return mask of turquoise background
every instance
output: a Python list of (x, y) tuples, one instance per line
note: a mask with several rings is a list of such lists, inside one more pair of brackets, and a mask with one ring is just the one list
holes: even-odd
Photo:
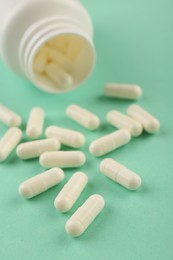
[[(66, 177), (63, 183), (27, 202), (18, 195), (18, 186), (22, 181), (43, 171), (37, 160), (21, 161), (16, 157), (14, 152), (6, 162), (0, 165), (0, 260), (41, 260), (54, 259), (68, 260), (72, 259), (79, 260), (105, 260), (173, 260), (173, 252), (173, 147), (173, 35), (172, 31), (173, 21), (173, 0), (114, 0), (104, 1), (82, 0), (93, 18), (95, 29), (95, 39), (97, 54), (97, 65), (94, 72), (88, 81), (79, 88), (69, 93), (61, 95), (51, 95), (38, 90), (30, 83), (12, 74), (1, 62), (0, 67), (0, 102), (22, 115), (25, 124), (30, 110), (33, 106), (40, 106), (44, 108), (46, 113), (46, 125), (55, 124), (79, 130), (85, 134), (87, 139), (86, 145), (81, 149), (87, 156), (87, 163), (80, 170), (86, 172), (89, 177), (89, 184), (71, 211), (66, 214), (61, 214), (54, 209), (53, 202), (55, 197), (66, 181), (76, 169), (65, 170)], [(125, 112), (131, 102), (106, 98), (103, 94), (103, 85), (109, 81), (118, 82), (137, 83), (143, 87), (144, 95), (137, 103), (153, 113), (161, 121), (161, 130), (155, 135), (149, 135), (145, 133), (141, 136), (132, 140), (129, 144), (101, 158), (95, 158), (88, 153), (88, 146), (91, 141), (100, 136), (111, 132), (115, 129), (106, 123), (105, 116), (110, 109), (116, 109)], [(71, 215), (85, 199), (93, 193), (98, 193), (104, 196), (106, 203), (106, 207), (96, 220), (80, 238), (75, 239), (68, 236), (65, 232), (64, 227), (66, 222)], [(99, 172), (99, 165), (102, 158), (111, 157), (133, 170), (141, 176), (143, 181), (142, 186), (138, 191), (133, 192), (129, 191), (108, 179)], [(76, 124), (66, 117), (65, 112), (66, 107), (72, 103), (76, 103), (89, 109), (99, 115), (102, 121), (102, 127), (97, 132), (89, 132)], [(0, 124), (0, 137), (4, 134), (7, 128)]]

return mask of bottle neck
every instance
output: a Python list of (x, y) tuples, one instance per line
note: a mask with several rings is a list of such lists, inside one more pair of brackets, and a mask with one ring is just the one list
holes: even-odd
[(3, 14), (0, 18), (1, 23), (0, 26), (0, 46), (1, 56), (5, 63), (17, 74), (22, 75), (23, 73), (20, 66), (19, 61), (19, 50), (23, 36), (33, 25), (38, 23), (46, 19), (51, 19), (51, 17), (58, 17), (60, 16), (71, 17), (72, 20), (80, 23), (80, 27), (92, 38), (92, 24), (89, 16), (87, 12), (80, 3), (79, 1), (75, 0), (17, 0), (2, 0), (0, 3), (0, 14), (3, 9)]
[[(83, 29), (79, 22), (77, 22), (70, 18), (65, 16), (61, 16), (57, 17), (53, 17), (42, 20), (32, 25), (25, 33), (21, 41), (19, 52), (19, 57), (20, 67), (23, 72), (27, 78), (31, 81), (39, 88), (46, 91), (54, 93), (58, 93), (68, 91), (80, 85), (88, 76), (91, 72), (94, 66), (95, 62), (95, 52), (93, 44), (91, 35)], [(73, 81), (72, 85), (67, 88), (63, 89), (59, 87), (54, 83), (52, 83), (43, 77), (36, 75), (34, 69), (34, 61), (36, 56), (40, 49), (52, 39), (58, 38), (63, 36), (69, 38), (72, 45), (74, 45), (77, 41), (80, 42), (80, 54), (78, 59), (73, 64), (73, 68), (72, 75)], [(66, 53), (66, 58), (70, 60), (71, 58)]]

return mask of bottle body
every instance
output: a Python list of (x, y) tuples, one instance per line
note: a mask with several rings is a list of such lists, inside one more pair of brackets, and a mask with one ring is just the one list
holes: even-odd
[[(0, 10), (4, 13), (1, 18), (0, 36), (1, 56), (5, 63), (16, 73), (27, 78), (31, 81), (38, 87), (49, 92), (58, 93), (68, 91), (81, 84), (91, 72), (95, 63), (95, 53), (93, 41), (93, 30), (91, 21), (87, 12), (77, 0), (28, 0), (24, 1), (20, 0), (2, 0)], [(47, 56), (47, 61), (44, 60), (42, 53)], [(42, 56), (39, 64), (38, 56)], [(54, 74), (58, 74), (59, 78), (55, 78)], [(55, 73), (51, 71), (55, 66)], [(43, 66), (45, 61), (45, 68)], [(51, 65), (53, 62), (54, 66)]]

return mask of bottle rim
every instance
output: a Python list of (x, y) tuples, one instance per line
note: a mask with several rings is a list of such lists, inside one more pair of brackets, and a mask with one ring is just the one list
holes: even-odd
[(36, 55), (39, 49), (47, 42), (51, 39), (61, 36), (68, 35), (75, 35), (82, 38), (85, 42), (88, 47), (90, 54), (91, 59), (86, 70), (85, 76), (72, 86), (71, 89), (72, 89), (78, 86), (89, 77), (95, 65), (96, 59), (95, 49), (94, 48), (91, 37), (81, 28), (80, 24), (75, 22), (71, 19), (67, 17), (60, 16), (58, 17), (51, 17), (38, 22), (30, 27), (25, 33), (22, 39), (19, 51), (19, 61), (21, 69), (24, 73), (26, 77), (30, 80), (39, 88), (45, 91), (53, 93), (58, 93), (71, 90), (69, 89), (63, 91), (55, 87), (47, 87), (35, 77), (35, 74), (33, 70), (33, 63)]

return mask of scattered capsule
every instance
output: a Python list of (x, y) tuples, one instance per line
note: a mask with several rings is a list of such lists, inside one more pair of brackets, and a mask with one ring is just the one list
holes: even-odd
[(80, 206), (77, 210), (70, 218), (67, 222), (65, 227), (68, 234), (74, 237), (77, 237), (83, 234), (84, 232), (88, 227), (94, 220), (102, 210), (104, 208), (105, 204), (104, 198), (101, 196), (96, 194), (91, 196), (90, 196), (81, 207)]
[(129, 116), (130, 116), (141, 123), (146, 132), (151, 133), (151, 134), (157, 132), (159, 130), (160, 126), (160, 122), (154, 117), (138, 105), (130, 105), (128, 108), (127, 112)]
[(140, 86), (136, 85), (126, 84), (112, 83), (108, 83), (105, 87), (105, 95), (109, 97), (124, 99), (131, 99), (133, 100), (138, 99), (140, 98), (142, 94), (142, 90)]
[(138, 189), (141, 185), (141, 180), (140, 176), (128, 169), (124, 166), (113, 160), (109, 158), (107, 158), (102, 161), (100, 165), (100, 170), (104, 175), (128, 189), (130, 190), (134, 190)]
[(14, 128), (10, 128), (5, 134), (0, 141), (0, 162), (5, 161), (10, 154), (15, 148), (18, 144), (22, 138), (22, 132), (19, 128), (13, 127)]
[(94, 155), (95, 156), (101, 156), (106, 154), (126, 144), (131, 140), (131, 136), (130, 132), (125, 129), (121, 129), (119, 130), (114, 132), (110, 134), (104, 136), (94, 141), (90, 144), (89, 149), (90, 153)]
[(85, 163), (86, 159), (85, 154), (79, 151), (53, 151), (51, 152), (46, 152), (41, 155), (39, 161), (42, 166), (46, 168), (58, 167), (62, 168), (66, 168), (79, 167), (83, 165)]
[(50, 138), (53, 137), (57, 138), (62, 144), (73, 148), (79, 148), (83, 146), (85, 142), (85, 138), (83, 134), (77, 131), (71, 130), (72, 129), (63, 128), (55, 126), (50, 126), (46, 129), (45, 133), (46, 137)]
[(73, 174), (69, 181), (67, 183), (62, 189), (56, 198), (54, 202), (54, 205), (56, 209), (62, 212), (66, 212), (70, 210), (73, 206), (74, 204), (77, 200), (87, 184), (88, 180), (88, 179), (87, 175), (82, 172), (78, 172), (74, 174)]
[(40, 107), (36, 107), (31, 110), (27, 124), (26, 130), (26, 134), (28, 137), (33, 139), (38, 138), (41, 136), (43, 130), (44, 120), (44, 113), (43, 109), (39, 108)]
[(71, 76), (62, 69), (59, 67), (54, 63), (48, 63), (46, 66), (46, 70), (45, 68), (46, 73), (52, 81), (54, 81), (57, 85), (63, 89), (68, 89), (72, 86), (73, 82), (73, 80)]
[(6, 125), (10, 127), (17, 127), (21, 125), (22, 121), (21, 117), (17, 114), (12, 111), (8, 108), (1, 104), (0, 105), (0, 121)]
[(23, 143), (18, 146), (16, 150), (17, 155), (19, 158), (24, 160), (38, 157), (43, 153), (49, 151), (54, 151), (59, 150), (61, 146), (59, 140), (55, 138), (49, 138), (47, 139), (39, 140)]
[(122, 129), (123, 128), (129, 130), (133, 137), (134, 136), (139, 136), (142, 132), (143, 128), (141, 124), (135, 120), (128, 116), (123, 114), (120, 112), (116, 110), (109, 111), (106, 117), (108, 122), (112, 125), (120, 129)]
[(34, 68), (34, 71), (37, 73), (42, 74), (45, 70), (45, 69), (47, 62), (48, 59), (46, 53), (44, 51), (40, 50), (40, 51), (36, 56), (35, 60), (34, 61), (34, 66), (33, 64)]
[(19, 189), (19, 194), (23, 197), (27, 199), (29, 199), (42, 193), (52, 187), (60, 183), (64, 178), (64, 172), (59, 168), (53, 168), (49, 170), (35, 176), (27, 180), (20, 184)]
[(66, 109), (66, 114), (72, 119), (79, 124), (90, 130), (94, 130), (98, 128), (100, 124), (100, 120), (97, 116), (90, 112), (85, 109), (84, 109), (77, 105), (71, 104), (73, 105), (68, 106), (67, 111)]

